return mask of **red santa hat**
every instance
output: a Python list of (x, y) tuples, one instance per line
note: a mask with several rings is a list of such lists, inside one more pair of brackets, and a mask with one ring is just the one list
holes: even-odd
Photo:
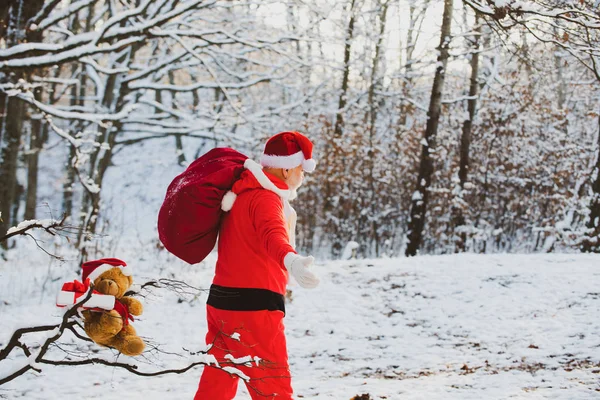
[(127, 276), (132, 276), (132, 268), (127, 266), (125, 262), (119, 259), (113, 258), (104, 258), (102, 259), (90, 261), (83, 263), (82, 268), (82, 280), (90, 279), (92, 282), (102, 274), (107, 271), (113, 268), (121, 268), (122, 273)]
[(260, 162), (263, 167), (269, 167), (291, 169), (301, 165), (306, 172), (313, 172), (316, 166), (316, 162), (312, 158), (313, 143), (305, 136), (299, 132), (291, 131), (287, 132), (282, 132), (270, 138), (265, 145), (264, 153), (261, 157)]

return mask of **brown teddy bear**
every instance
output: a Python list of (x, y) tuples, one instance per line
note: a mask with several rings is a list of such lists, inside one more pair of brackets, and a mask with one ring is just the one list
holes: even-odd
[(137, 299), (124, 295), (132, 284), (131, 268), (123, 261), (115, 258), (106, 258), (87, 262), (82, 265), (82, 278), (85, 283), (89, 279), (94, 286), (94, 290), (104, 295), (114, 296), (114, 308), (110, 310), (95, 311), (98, 309), (83, 311), (84, 321), (84, 328), (89, 337), (98, 344), (114, 348), (123, 354), (131, 356), (140, 355), (146, 346), (128, 320), (133, 320), (132, 315), (139, 316), (143, 311), (143, 306)]

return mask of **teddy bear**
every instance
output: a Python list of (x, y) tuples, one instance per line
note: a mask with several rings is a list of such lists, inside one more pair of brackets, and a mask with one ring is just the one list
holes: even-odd
[(89, 309), (82, 312), (84, 319), (84, 330), (93, 341), (100, 345), (114, 348), (123, 354), (133, 356), (141, 354), (145, 347), (143, 340), (138, 336), (134, 328), (130, 323), (133, 319), (132, 315), (137, 316), (142, 315), (143, 307), (140, 301), (125, 294), (132, 284), (131, 268), (124, 261), (114, 258), (105, 258), (86, 262), (82, 266), (82, 280), (93, 284), (93, 289), (103, 295), (114, 296), (114, 307), (110, 310)]

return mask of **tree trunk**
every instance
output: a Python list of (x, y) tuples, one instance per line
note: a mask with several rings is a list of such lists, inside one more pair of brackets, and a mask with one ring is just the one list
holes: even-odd
[(355, 18), (355, 6), (356, 0), (351, 0), (350, 11), (350, 16), (346, 34), (344, 55), (343, 76), (340, 96), (339, 96), (334, 133), (335, 137), (342, 137), (343, 133), (343, 127), (344, 123), (343, 116), (344, 109), (347, 103), (347, 96), (349, 81), (349, 76), (351, 49), (352, 39), (353, 41)]
[(590, 212), (589, 219), (586, 225), (589, 231), (581, 246), (581, 252), (589, 252), (600, 253), (600, 114), (598, 117), (598, 143), (596, 148), (597, 152), (597, 156), (596, 163), (594, 167), (594, 181), (592, 185), (592, 197), (589, 208), (590, 208)]
[[(332, 214), (336, 212), (333, 202), (333, 194), (337, 188), (336, 187), (335, 178), (343, 173), (339, 167), (339, 160), (335, 160), (335, 155), (337, 152), (339, 139), (343, 136), (344, 130), (344, 119), (343, 114), (347, 103), (347, 99), (349, 84), (350, 62), (352, 41), (354, 36), (354, 28), (356, 17), (356, 8), (357, 0), (350, 0), (349, 19), (345, 34), (344, 53), (343, 72), (337, 110), (333, 127), (332, 137), (327, 138), (323, 151), (325, 155), (323, 169), (329, 172), (325, 182), (325, 188), (323, 196), (324, 200), (322, 211), (324, 220), (331, 220)], [(335, 257), (343, 246), (337, 231), (337, 226), (334, 226), (333, 232), (329, 232), (333, 238), (332, 241), (332, 253)]]
[(412, 70), (413, 54), (415, 46), (414, 35), (414, 31), (416, 23), (415, 14), (415, 6), (413, 2), (411, 2), (409, 8), (409, 27), (407, 32), (406, 45), (406, 54), (404, 79), (402, 81), (402, 98), (400, 106), (400, 115), (398, 129), (399, 130), (406, 126), (407, 118), (408, 103), (405, 99), (409, 96), (410, 88), (412, 85)]
[(421, 245), (427, 209), (429, 190), (433, 173), (433, 160), (429, 150), (436, 147), (435, 141), (437, 133), (441, 108), (441, 100), (449, 52), (449, 46), (451, 30), (453, 0), (445, 0), (440, 43), (438, 50), (437, 67), (433, 84), (429, 106), (428, 117), (421, 154), (416, 189), (412, 198), (410, 218), (408, 228), (406, 256), (416, 256)]
[(73, 160), (76, 155), (76, 150), (74, 146), (69, 146), (69, 152), (66, 163), (65, 168), (65, 180), (63, 184), (63, 207), (62, 205), (63, 212), (68, 218), (72, 218), (73, 206), (73, 195), (76, 175), (75, 170), (72, 164)]
[[(560, 56), (559, 53), (561, 49), (558, 45), (554, 45), (554, 65), (557, 75), (557, 98), (558, 106), (561, 110), (564, 107), (566, 99), (566, 93), (567, 91), (566, 84), (563, 73), (563, 60)], [(558, 36), (558, 29), (554, 26), (554, 32), (555, 36)]]
[[(468, 113), (468, 117), (463, 123), (460, 145), (460, 153), (459, 182), (460, 188), (458, 196), (460, 204), (454, 208), (455, 215), (454, 220), (455, 229), (465, 225), (465, 219), (462, 206), (464, 201), (463, 194), (468, 177), (470, 161), (469, 155), (472, 133), (472, 126), (476, 111), (477, 101), (476, 97), (478, 93), (479, 85), (478, 81), (479, 69), (479, 43), (481, 32), (481, 28), (478, 15), (476, 13), (475, 18), (474, 35), (472, 45), (471, 63), (470, 61), (471, 73), (469, 91), (467, 105)], [(466, 233), (460, 231), (456, 244), (456, 251), (461, 252), (465, 251), (466, 237)]]
[[(29, 148), (29, 152), (27, 156), (27, 187), (24, 219), (29, 220), (36, 219), (37, 194), (38, 182), (38, 171), (39, 157), (44, 141), (43, 122), (38, 118), (31, 121), (31, 128)], [(40, 88), (34, 89), (34, 95), (37, 101), (42, 101), (42, 93)]]
[[(406, 100), (410, 95), (414, 79), (413, 74), (413, 56), (419, 36), (425, 16), (431, 0), (425, 0), (422, 5), (418, 10), (415, 2), (409, 2), (409, 24), (406, 37), (406, 58), (403, 64), (400, 59), (400, 65), (404, 65), (404, 76), (401, 85), (402, 93), (402, 97), (400, 105), (400, 114), (397, 132), (398, 136), (402, 129), (406, 126), (409, 108), (410, 103)], [(399, 7), (401, 15), (404, 11)]]
[[(86, 190), (83, 197), (81, 208), (79, 230), (77, 245), (78, 247), (84, 241), (89, 241), (89, 234), (94, 234), (100, 205), (100, 192), (91, 192)], [(116, 86), (117, 80), (117, 75), (110, 75), (107, 81), (105, 92), (105, 96), (102, 102), (105, 108), (114, 112), (115, 108), (113, 105), (114, 94), (119, 92)], [(101, 145), (91, 154), (90, 163), (89, 176), (100, 189), (102, 178), (97, 163), (102, 147)], [(107, 143), (113, 134), (112, 130), (118, 127), (113, 127), (109, 129), (103, 128), (101, 137), (103, 138), (104, 143)], [(87, 251), (84, 245), (81, 250), (81, 261), (87, 260)], [(105, 152), (110, 152), (108, 148)]]
[(520, 51), (521, 55), (518, 59), (525, 69), (530, 93), (533, 93), (535, 88), (536, 78), (534, 70), (532, 64), (530, 50), (527, 39), (527, 34), (523, 31), (521, 31), (521, 41), (522, 43)]
[[(14, 97), (8, 98), (3, 92), (0, 97), (4, 98), (0, 102), (0, 115), (3, 121), (0, 133), (0, 236), (4, 236), (15, 216), (12, 209), (17, 189), (17, 180), (16, 171), (24, 119), (26, 115), (26, 103)], [(4, 3), (0, 10), (0, 19), (9, 19), (0, 25), (6, 25), (8, 29), (1, 28), (7, 49), (25, 41), (40, 41), (42, 35), (36, 31), (32, 33), (26, 30), (25, 23), (40, 10), (43, 4), (43, 0), (29, 0), (26, 5), (24, 0), (12, 0)], [(14, 73), (7, 71), (0, 74), (0, 83), (17, 83), (20, 78), (27, 78), (28, 72), (24, 71)], [(6, 240), (1, 244), (5, 249), (8, 245)]]
[(376, 164), (375, 159), (375, 146), (376, 124), (378, 111), (377, 100), (375, 97), (375, 92), (379, 82), (379, 67), (387, 16), (388, 6), (388, 1), (381, 3), (380, 25), (379, 34), (376, 46), (375, 53), (372, 63), (372, 68), (371, 79), (368, 96), (368, 103), (370, 108), (369, 139), (368, 161), (369, 171), (369, 187), (371, 195), (370, 203), (371, 207), (371, 212), (369, 217), (371, 220), (371, 236), (375, 246), (375, 256), (379, 256), (379, 243), (378, 220), (376, 216), (376, 210), (378, 210), (374, 168)]
[[(107, 128), (102, 128), (102, 138), (103, 144), (94, 152), (90, 158), (90, 175), (99, 191), (95, 192), (86, 192), (85, 200), (82, 204), (82, 222), (78, 239), (78, 247), (83, 242), (80, 248), (80, 262), (87, 260), (89, 253), (86, 245), (91, 239), (91, 235), (95, 234), (100, 213), (101, 199), (101, 189), (106, 171), (111, 164), (114, 148), (117, 138), (121, 132), (122, 126), (119, 121), (115, 121), (111, 127)], [(129, 93), (129, 89), (122, 82), (123, 74), (114, 74), (109, 77), (105, 89), (105, 96), (102, 101), (103, 106), (110, 112), (117, 112), (124, 107), (126, 98)], [(118, 59), (115, 60), (115, 65), (130, 64), (135, 58), (135, 54), (142, 47), (142, 43), (133, 46)]]
[[(81, 246), (82, 242), (90, 240), (89, 234), (93, 234), (95, 230), (97, 216), (99, 211), (100, 198), (100, 192), (95, 193), (85, 190), (82, 200), (81, 207), (79, 227), (77, 243), (77, 247)], [(106, 82), (102, 104), (103, 108), (113, 113), (116, 109), (114, 99), (114, 95), (120, 92), (117, 86), (118, 78), (115, 74), (109, 76)], [(98, 159), (102, 150), (102, 146), (98, 146), (96, 150), (90, 155), (90, 161), (89, 176), (91, 180), (101, 188), (98, 181), (99, 170), (97, 164)], [(101, 133), (102, 140), (106, 143), (111, 133), (111, 129), (102, 128)], [(86, 261), (88, 253), (84, 245), (81, 249), (81, 254), (80, 261)], [(115, 60), (115, 64), (117, 64), (124, 59)]]
[[(14, 97), (9, 98), (4, 94), (0, 94), (5, 98), (4, 102), (4, 109), (0, 111), (4, 117), (2, 141), (0, 144), (0, 210), (2, 221), (0, 224), (0, 236), (4, 236), (12, 223), (13, 216), (12, 207), (15, 199), (15, 195), (17, 187), (17, 178), (16, 174), (18, 157), (23, 121), (25, 114), (25, 108), (24, 103)], [(7, 247), (7, 240), (1, 244)]]
[[(63, 186), (63, 212), (68, 218), (72, 218), (76, 173), (73, 163), (76, 155), (76, 149), (70, 144), (69, 152), (65, 167), (65, 176)], [(85, 97), (87, 93), (87, 84), (88, 76), (84, 67), (80, 65), (74, 64), (71, 69), (71, 73), (72, 77), (76, 77), (79, 70), (79, 91), (75, 85), (71, 89), (71, 97), (70, 102), (71, 106), (76, 106), (85, 107)], [(88, 7), (85, 22), (82, 30), (78, 13), (70, 22), (71, 25), (70, 30), (73, 32), (89, 32), (91, 27), (94, 16), (94, 7)], [(87, 125), (80, 121), (74, 121), (72, 125), (72, 132), (76, 133), (83, 129)]]
[[(76, 153), (76, 148), (69, 144), (69, 152), (65, 167), (65, 176), (63, 186), (63, 212), (66, 216), (71, 217), (73, 210), (73, 199), (75, 184), (76, 172), (73, 164)], [(86, 93), (87, 77), (82, 68), (80, 71), (80, 79), (79, 92), (76, 86), (71, 87), (71, 94), (70, 105), (84, 107), (85, 105), (85, 97)], [(84, 128), (84, 124), (80, 121), (75, 121), (71, 124), (72, 128), (72, 132), (76, 133)], [(78, 68), (75, 64), (72, 67), (72, 77), (76, 77)]]
[[(185, 153), (183, 149), (182, 137), (178, 135), (175, 138), (175, 144), (178, 163), (181, 167), (186, 164), (186, 160)], [(171, 90), (171, 106), (175, 109), (177, 109), (176, 100), (176, 92)], [(175, 85), (175, 77), (173, 71), (170, 70), (168, 73), (169, 81), (171, 85)]]

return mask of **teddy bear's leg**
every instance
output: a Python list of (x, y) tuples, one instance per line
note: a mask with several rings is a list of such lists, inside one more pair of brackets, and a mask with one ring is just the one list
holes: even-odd
[(105, 344), (106, 341), (111, 339), (121, 331), (123, 327), (123, 321), (121, 315), (116, 311), (113, 310), (108, 312), (94, 312), (90, 313), (90, 318), (85, 318), (84, 328), (89, 337), (97, 343), (100, 344)]
[(128, 325), (117, 335), (111, 340), (110, 346), (115, 348), (125, 355), (132, 356), (138, 355), (142, 353), (145, 347), (145, 345), (141, 338), (137, 335), (135, 330), (132, 325)]

